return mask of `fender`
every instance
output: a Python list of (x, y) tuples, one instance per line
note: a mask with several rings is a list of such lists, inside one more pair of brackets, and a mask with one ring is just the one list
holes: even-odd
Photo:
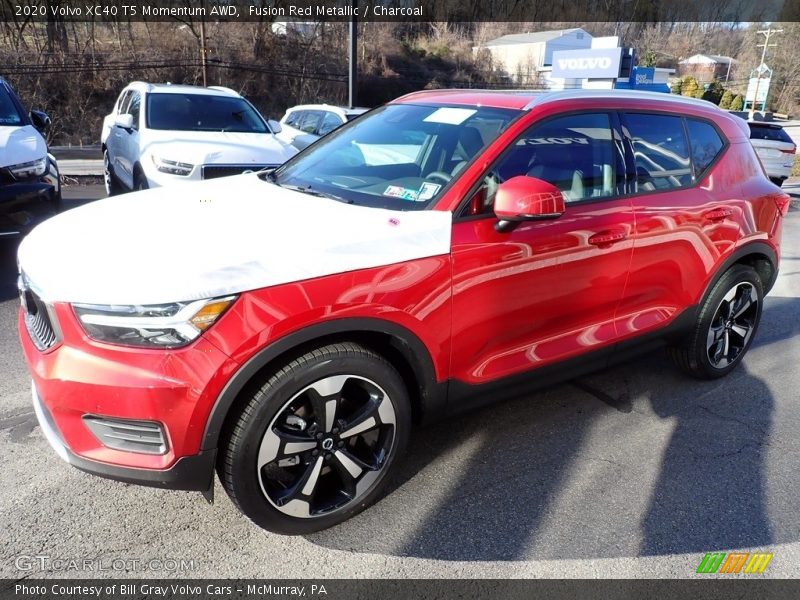
[(765, 256), (768, 260), (772, 268), (772, 273), (769, 281), (765, 282), (764, 291), (765, 296), (772, 288), (777, 279), (779, 262), (778, 256), (774, 248), (767, 243), (762, 241), (754, 241), (746, 244), (735, 249), (722, 263), (716, 270), (706, 285), (698, 301), (699, 302), (706, 298), (711, 289), (727, 270), (734, 264), (739, 262), (744, 258), (750, 255), (760, 254)]
[(393, 322), (375, 318), (343, 318), (312, 325), (289, 334), (276, 340), (251, 357), (230, 379), (216, 400), (209, 415), (201, 444), (201, 451), (217, 448), (221, 431), (226, 418), (237, 397), (247, 383), (264, 367), (283, 354), (305, 344), (327, 337), (346, 334), (370, 333), (388, 334), (391, 338), (395, 349), (401, 353), (413, 369), (420, 384), (420, 408), (424, 422), (436, 420), (445, 414), (447, 399), (447, 382), (437, 383), (433, 361), (426, 346), (413, 332)]

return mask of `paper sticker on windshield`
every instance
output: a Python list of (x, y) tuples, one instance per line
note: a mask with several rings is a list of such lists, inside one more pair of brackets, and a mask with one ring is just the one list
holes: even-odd
[(425, 122), (459, 125), (478, 111), (474, 109), (456, 108), (444, 107), (438, 109), (424, 119)]
[(441, 188), (441, 184), (427, 183), (427, 182), (422, 184), (417, 196), (417, 201), (424, 201), (429, 200), (435, 196)]
[(384, 196), (387, 196), (399, 198), (406, 200), (415, 201), (418, 199), (418, 191), (399, 186), (389, 185), (383, 193)]

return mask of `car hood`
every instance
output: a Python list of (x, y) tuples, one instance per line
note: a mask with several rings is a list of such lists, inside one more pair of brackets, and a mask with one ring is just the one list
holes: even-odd
[(33, 288), (46, 300), (106, 304), (154, 304), (215, 297), (327, 275), (380, 266), (449, 253), (452, 213), (439, 211), (403, 212), (356, 206), (292, 191), (262, 181), (255, 173), (223, 179), (187, 184), (180, 189), (160, 188), (97, 201), (55, 216), (36, 227), (21, 243), (18, 252), (19, 265)]
[(257, 133), (170, 131), (148, 130), (144, 137), (144, 152), (157, 155), (162, 158), (196, 165), (207, 164), (237, 164), (269, 165), (281, 164), (297, 153), (296, 149), (271, 134)]
[(31, 125), (25, 126), (0, 126), (0, 168), (36, 160), (43, 158), (47, 152), (46, 143), (37, 130)]

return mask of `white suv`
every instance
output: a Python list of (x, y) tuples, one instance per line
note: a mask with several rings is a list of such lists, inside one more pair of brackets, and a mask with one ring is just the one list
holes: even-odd
[(225, 88), (133, 82), (122, 91), (111, 113), (105, 117), (101, 137), (107, 193), (111, 195), (124, 189), (135, 190), (167, 185), (178, 182), (215, 178), (279, 165), (298, 152), (295, 148), (278, 139), (274, 134), (281, 129), (277, 122), (267, 122), (249, 102), (232, 90)]
[(797, 145), (781, 126), (773, 123), (757, 122), (748, 122), (751, 142), (768, 176), (776, 185), (781, 186), (786, 179), (791, 175), (797, 149)]
[(280, 122), (282, 129), (278, 136), (285, 142), (291, 144), (300, 151), (321, 137), (329, 133), (345, 123), (368, 111), (368, 108), (349, 108), (324, 104), (311, 104), (292, 107), (287, 110)]

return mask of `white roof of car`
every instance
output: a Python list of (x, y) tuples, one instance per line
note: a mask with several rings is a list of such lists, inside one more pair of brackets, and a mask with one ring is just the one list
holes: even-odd
[(181, 84), (161, 83), (150, 83), (137, 81), (128, 85), (127, 88), (152, 93), (195, 94), (204, 95), (227, 96), (240, 97), (240, 95), (230, 88), (219, 86), (215, 86), (205, 87)]

